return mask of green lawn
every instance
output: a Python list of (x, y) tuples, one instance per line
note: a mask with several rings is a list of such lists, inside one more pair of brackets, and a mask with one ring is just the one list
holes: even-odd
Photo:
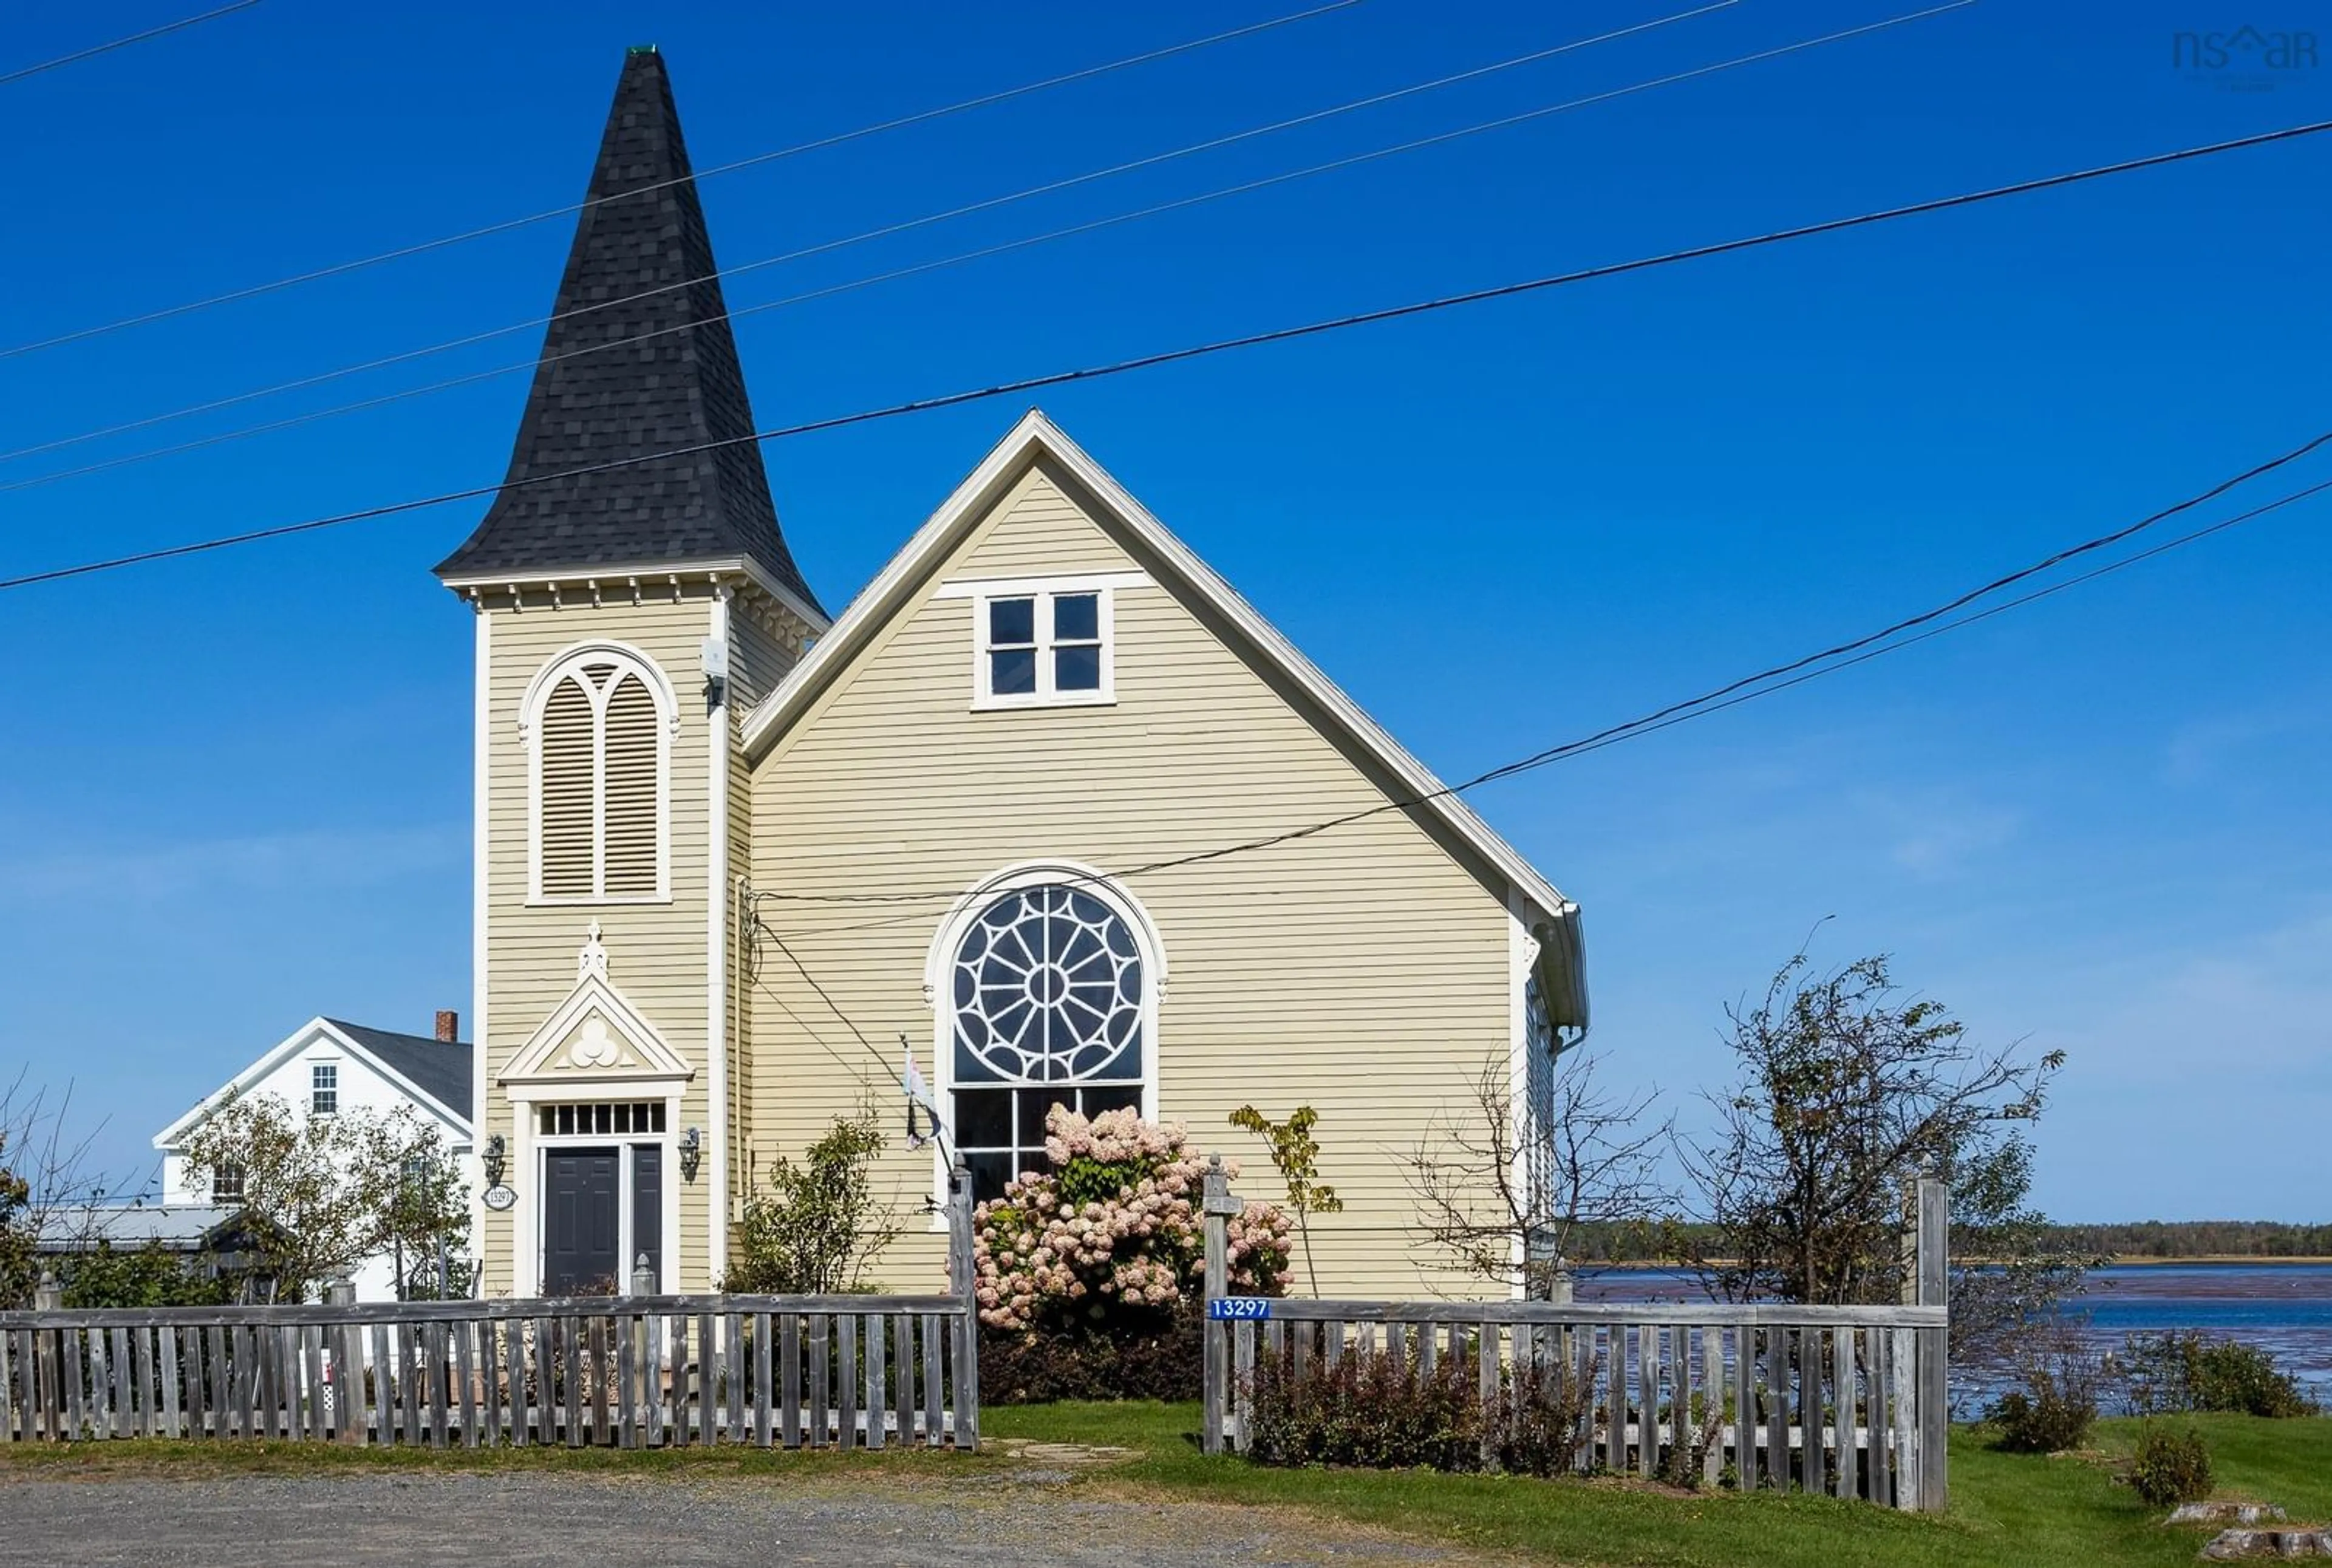
[[(1406, 1473), (1270, 1470), (1198, 1453), (1188, 1436), (1197, 1426), (1197, 1407), (1149, 1404), (1030, 1407), (984, 1411), (984, 1434), (1133, 1447), (1141, 1457), (1093, 1474), (1087, 1485), (1131, 1484), (1217, 1500), (1298, 1506), (1381, 1527), (1570, 1565), (1655, 1564), (1738, 1568), (1808, 1564), (1885, 1568), (2192, 1563), (2205, 1535), (2167, 1528), (2126, 1487), (2113, 1483), (2107, 1460), (2011, 1456), (1987, 1448), (1979, 1430), (1954, 1430), (1952, 1455), (1953, 1508), (1942, 1518), (1910, 1515), (1824, 1498), (1722, 1493), (1683, 1496), (1607, 1482)], [(2297, 1520), (2332, 1520), (2332, 1420), (2273, 1421), (2210, 1416), (2194, 1420), (2211, 1446), (2222, 1495), (2281, 1503)], [(2107, 1421), (2094, 1440), (2105, 1454), (2126, 1454), (2136, 1439), (2136, 1422)]]
[[(1817, 1497), (1669, 1493), (1625, 1483), (1394, 1472), (1271, 1470), (1196, 1451), (1197, 1406), (1130, 1403), (992, 1408), (983, 1413), (983, 1435), (1126, 1448), (1125, 1460), (1076, 1470), (1070, 1487), (1304, 1508), (1398, 1533), (1577, 1568), (1659, 1564), (1716, 1568), (2045, 1568), (2192, 1563), (2205, 1533), (2165, 1528), (2111, 1473), (2136, 1439), (2136, 1421), (2100, 1422), (2092, 1457), (2056, 1458), (2006, 1455), (1986, 1447), (1983, 1431), (1963, 1428), (1953, 1434), (1951, 1512), (1937, 1519)], [(325, 1444), (136, 1442), (0, 1447), (0, 1474), (71, 1474), (88, 1478), (159, 1467), (313, 1475), (368, 1468), (503, 1471), (550, 1469), (688, 1478), (716, 1477), (844, 1490), (870, 1485), (992, 1484), (1025, 1469), (989, 1442), (977, 1457), (917, 1450), (871, 1455), (721, 1448), (639, 1451), (532, 1447), (520, 1449), (345, 1448)], [(2299, 1522), (2332, 1523), (2332, 1420), (2266, 1420), (2200, 1416), (2222, 1496), (2281, 1503)]]

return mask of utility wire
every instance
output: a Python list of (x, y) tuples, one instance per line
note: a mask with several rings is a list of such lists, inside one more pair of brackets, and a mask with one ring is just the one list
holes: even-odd
[[(641, 187), (605, 200), (625, 199), (689, 180), (700, 180), (962, 113), (1351, 8), (1362, 0), (1331, 0), (1328, 4), (942, 106), (735, 160), (679, 179)], [(340, 275), (585, 211), (598, 204), (588, 199), (254, 285), (0, 349), (0, 360), (72, 343)], [(258, 4), (260, 0), (241, 0), (211, 16)], [(31, 69), (43, 71), (84, 54)], [(207, 15), (172, 24), (173, 28), (208, 19)]]
[(1711, 5), (1295, 117), (894, 223), (605, 301), (405, 350), (262, 387), (0, 453), (0, 462), (9, 462), (321, 385), (653, 298), (995, 209), (1517, 67), (1729, 7), (1740, 0), (1715, 0)]
[[(891, 1066), (888, 1060), (775, 930), (760, 918), (757, 908), (761, 894), (753, 894), (750, 904), (754, 942), (749, 976), (750, 982), (766, 994), (846, 1073), (854, 1073), (853, 1066), (808, 1024), (784, 998), (759, 976), (759, 937), (765, 936), (776, 946), (833, 1015), (841, 1021), (895, 1087), (909, 1099), (909, 1121), (912, 1133), (915, 1109), (922, 1108), (933, 1118), (933, 1139), (951, 1165), (955, 1160), (950, 1150), (954, 1135), (934, 1103), (917, 1100), (904, 1076)], [(861, 1070), (859, 1079), (862, 1088), (869, 1087)]]
[[(1065, 876), (1067, 884), (1131, 877), (1270, 847), (1392, 810), (1407, 809), (1443, 796), (1457, 796), (1515, 773), (1609, 747), (1752, 702), (1904, 649), (2046, 598), (2331, 491), (2332, 480), (2325, 480), (2070, 577), (1964, 616), (1930, 625), (1912, 636), (1868, 647), (1820, 667), (1776, 666), (1797, 673), (1754, 689), (1732, 689), (1729, 697), (1672, 704), (1657, 714), (1613, 726), (1427, 795), (1387, 803), (1299, 829), (1188, 855), (1108, 871)], [(765, 892), (760, 897), (805, 904), (924, 904), (957, 901), (978, 890), (974, 887), (907, 893), (817, 895)], [(925, 918), (913, 912), (817, 931), (817, 935), (829, 937), (887, 927)], [(2183, 503), (2155, 515), (2157, 521), (2193, 503)], [(2311, 450), (2332, 439), (2329, 432), (2301, 450)], [(2080, 552), (2077, 550), (2060, 553), (2060, 560)], [(1907, 627), (1926, 617), (1897, 624)]]
[(416, 512), (541, 484), (555, 483), (651, 462), (832, 430), (1101, 378), (1465, 306), (1953, 209), (2332, 131), (2332, 120), (2324, 120), (1962, 194), (1373, 311), (1216, 340), (1100, 365), (1046, 374), (693, 445), (618, 458), (513, 481), (505, 481), (0, 578), (0, 590), (14, 589)]
[[(2097, 552), (2214, 500), (2240, 485), (2277, 471), (2332, 444), (2332, 428), (2210, 487), (2117, 529), (2050, 553), (2028, 567), (2021, 567), (1927, 609), (1860, 636), (1743, 676), (1690, 698), (1686, 698), (1575, 740), (1568, 740), (1477, 774), (1458, 784), (1447, 784), (1418, 796), (1403, 796), (1295, 828), (1206, 849), (1113, 870), (1112, 877), (1133, 877), (1164, 870), (1174, 870), (1259, 849), (1266, 849), (1392, 812), (1402, 812), (1513, 777), (1601, 747), (1710, 712), (1716, 712), (1763, 693), (1749, 687), (1780, 691), (1798, 684), (1781, 677), (1800, 674), (1802, 680), (1861, 663), (1855, 654), (1869, 659), (1883, 652), (1877, 644), (1888, 644), (1904, 633), (1932, 626), (1955, 611), (2071, 560)], [(767, 891), (760, 896), (785, 903), (927, 903), (934, 898), (960, 898), (971, 889), (932, 889), (929, 892), (889, 892), (885, 894), (786, 894)], [(2306, 498), (2332, 486), (2332, 480), (2318, 484), (2203, 531), (2207, 534)], [(2029, 595), (2000, 608), (2004, 610), (2044, 595)], [(1894, 646), (1909, 646), (1925, 637), (1908, 637)], [(2146, 559), (2146, 555), (2132, 555), (2123, 565)], [(2088, 580), (2088, 577), (2077, 577), (2062, 586)], [(1972, 616), (1967, 621), (1979, 621), (1983, 616)], [(2185, 545), (2185, 538), (2173, 543)]]
[[(1973, 5), (1976, 0), (1952, 0), (1945, 5), (1823, 35), (1310, 166), (855, 279), (621, 339), (489, 368), (255, 425), (2, 483), (0, 494), (33, 488), (378, 407), (524, 371), (574, 358), (628, 347), (701, 325), (738, 319), (831, 297), (1166, 214), (1506, 128), (1855, 37)], [(110, 432), (1, 454), (2, 462)]]
[(257, 5), (261, 0), (236, 0), (232, 4), (83, 49), (74, 53), (0, 74), (0, 87), (16, 81), (195, 26)]

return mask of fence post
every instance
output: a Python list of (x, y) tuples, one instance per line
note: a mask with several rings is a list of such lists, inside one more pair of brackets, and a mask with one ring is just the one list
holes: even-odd
[(954, 1438), (958, 1448), (976, 1449), (978, 1442), (980, 1389), (978, 1338), (979, 1326), (973, 1224), (973, 1189), (969, 1167), (959, 1155), (951, 1168), (948, 1195), (950, 1287), (961, 1300), (956, 1322), (957, 1381)]
[[(1205, 1253), (1204, 1295), (1209, 1303), (1228, 1294), (1228, 1217), (1239, 1210), (1238, 1202), (1229, 1192), (1228, 1175), (1219, 1154), (1212, 1155), (1204, 1180), (1202, 1204)], [(1224, 1449), (1226, 1394), (1229, 1373), (1226, 1323), (1213, 1317), (1209, 1306), (1202, 1322), (1204, 1392), (1202, 1448), (1208, 1454), (1220, 1454)]]
[[(1917, 1385), (1919, 1443), (1919, 1506), (1923, 1511), (1943, 1513), (1948, 1505), (1948, 1327), (1918, 1329)], [(1917, 1279), (1919, 1305), (1941, 1307), (1948, 1306), (1948, 1192), (1943, 1180), (1924, 1174), (1917, 1182)]]
[[(330, 1348), (332, 1362), (329, 1375), (331, 1429), (334, 1439), (343, 1443), (363, 1442), (364, 1377), (360, 1358), (350, 1355), (355, 1343), (354, 1330), (343, 1326), (325, 1330), (322, 1337)], [(356, 1301), (356, 1288), (352, 1280), (343, 1276), (324, 1282), (323, 1303), (329, 1306), (351, 1306)]]
[(44, 1268), (35, 1286), (33, 1306), (34, 1311), (62, 1311), (62, 1286), (52, 1270)]

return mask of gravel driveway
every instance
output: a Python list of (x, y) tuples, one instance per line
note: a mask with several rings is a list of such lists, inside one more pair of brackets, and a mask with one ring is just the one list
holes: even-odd
[(731, 1568), (758, 1563), (1058, 1568), (1219, 1568), (1248, 1563), (1405, 1564), (1451, 1561), (1446, 1548), (1381, 1536), (1288, 1512), (1109, 1496), (1023, 1475), (935, 1481), (921, 1476), (868, 1476), (863, 1478), (703, 1477), (545, 1473), (103, 1474), (76, 1477), (0, 1472), (0, 1564), (160, 1564), (167, 1568), (243, 1568), (266, 1561), (322, 1565), (458, 1563), (464, 1568), (588, 1563), (596, 1568)]

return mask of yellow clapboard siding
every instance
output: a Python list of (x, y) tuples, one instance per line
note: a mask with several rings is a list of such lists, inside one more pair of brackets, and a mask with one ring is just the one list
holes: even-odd
[[(682, 1103), (682, 1124), (710, 1123), (706, 981), (709, 735), (703, 705), (690, 702), (710, 614), (703, 593), (693, 589), (677, 604), (668, 597), (638, 604), (492, 609), (486, 724), (490, 788), (487, 808), (487, 1028), (482, 1040), (490, 1086), (480, 1136), (501, 1131), (516, 1144), (508, 1103), (491, 1085), (538, 1026), (564, 1001), (575, 984), (577, 955), (594, 918), (602, 924), (612, 980), (696, 1070)], [(523, 696), (539, 670), (578, 644), (600, 639), (626, 644), (657, 665), (679, 693), (680, 733), (672, 740), (669, 901), (531, 905), (528, 901), (528, 758), (519, 725)], [(681, 1222), (676, 1245), (684, 1277), (702, 1279), (708, 1257), (712, 1209), (705, 1182), (681, 1185)], [(512, 1281), (511, 1216), (489, 1214), (483, 1240), (487, 1290), (508, 1291)], [(533, 1172), (512, 1173), (524, 1204), (539, 1201)]]
[[(763, 892), (856, 894), (961, 890), (1014, 863), (1053, 858), (1115, 869), (1289, 829), (1384, 803), (1384, 783), (1311, 722), (1300, 699), (1211, 630), (1211, 615), (1162, 585), (1115, 593), (1115, 703), (1085, 708), (973, 712), (970, 603), (927, 597), (908, 607), (754, 766), (751, 875)], [(1322, 1288), (1361, 1296), (1480, 1289), (1440, 1274), (1415, 1248), (1401, 1160), (1437, 1110), (1462, 1113), (1482, 1066), (1508, 1059), (1513, 1000), (1506, 888), (1434, 827), (1388, 810), (1330, 832), (1251, 854), (1125, 879), (1161, 934), (1168, 970), (1156, 1040), (1161, 1114), (1187, 1123), (1199, 1145), (1247, 1160), (1247, 1196), (1276, 1195), (1259, 1142), (1226, 1125), (1230, 1110), (1250, 1101), (1274, 1117), (1308, 1102), (1321, 1114), (1322, 1175), (1346, 1194), (1348, 1211), (1319, 1221)], [(927, 957), (949, 903), (931, 897), (896, 905), (769, 900), (762, 913), (828, 994), (822, 999), (781, 956), (765, 954), (750, 1038), (756, 1080), (748, 1157), (795, 1156), (869, 1087), (895, 1107), (885, 1074), (903, 1032), (930, 1070), (935, 1018), (922, 993)], [(1039, 464), (1008, 493), (931, 580), (1087, 571), (1153, 570)], [(943, 1244), (917, 1219), (876, 1271), (887, 1283), (920, 1288), (937, 1276)], [(930, 1156), (894, 1148), (880, 1179), (911, 1215), (932, 1189)], [(870, 1052), (834, 1012), (837, 1006), (874, 1045)]]

